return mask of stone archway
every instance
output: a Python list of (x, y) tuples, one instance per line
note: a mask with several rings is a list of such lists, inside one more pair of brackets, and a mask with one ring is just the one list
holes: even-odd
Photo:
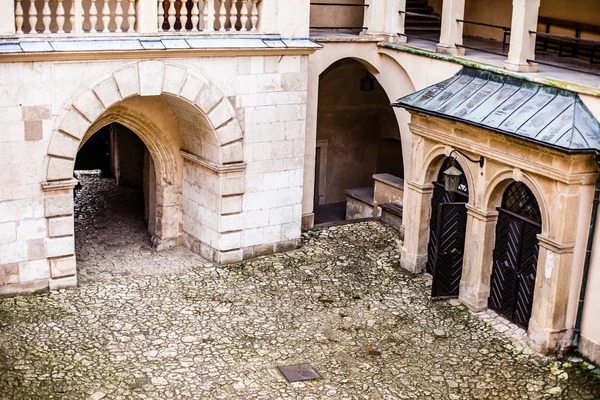
[[(242, 210), (232, 210), (224, 205), (236, 200), (239, 205), (244, 191), (242, 133), (234, 108), (218, 86), (196, 71), (186, 67), (160, 61), (145, 61), (128, 64), (106, 74), (88, 85), (76, 95), (60, 116), (52, 133), (46, 159), (46, 180), (43, 184), (45, 213), (48, 224), (47, 255), (51, 268), (50, 289), (76, 286), (73, 220), (73, 203), (72, 190), (76, 183), (73, 177), (74, 160), (82, 143), (101, 127), (113, 122), (119, 122), (135, 132), (147, 146), (154, 159), (157, 173), (157, 223), (153, 244), (159, 249), (180, 243), (209, 259), (222, 263), (241, 260), (243, 256), (240, 244), (229, 236), (238, 236), (244, 220), (236, 215)], [(141, 115), (121, 107), (120, 103), (136, 98), (155, 98), (159, 97), (178, 109), (177, 115), (196, 115), (202, 126), (204, 138), (209, 142), (208, 151), (190, 141), (181, 140), (181, 144), (165, 143), (163, 132)], [(197, 195), (201, 186), (204, 196), (212, 199), (204, 204), (191, 203), (186, 209), (185, 195)], [(209, 220), (200, 220), (207, 214), (212, 215)], [(227, 215), (222, 215), (223, 208), (227, 208)]]

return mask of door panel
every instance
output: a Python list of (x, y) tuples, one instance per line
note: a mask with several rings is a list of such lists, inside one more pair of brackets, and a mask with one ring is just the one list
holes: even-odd
[(438, 241), (434, 255), (432, 291), (432, 297), (437, 297), (458, 296), (459, 292), (459, 288), (462, 272), (467, 214), (465, 203), (446, 203), (438, 205), (437, 222), (437, 231), (436, 235)]

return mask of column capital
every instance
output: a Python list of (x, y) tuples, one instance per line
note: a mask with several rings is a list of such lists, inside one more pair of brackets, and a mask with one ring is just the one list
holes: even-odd
[(475, 218), (484, 222), (494, 222), (497, 220), (499, 213), (495, 210), (484, 210), (468, 204), (466, 204), (467, 211), (467, 215), (469, 215)]
[(537, 237), (539, 241), (540, 246), (557, 254), (573, 253), (575, 244), (574, 242), (567, 242), (565, 243), (559, 242), (544, 235), (538, 233)]
[(408, 179), (406, 179), (407, 186), (409, 190), (412, 190), (417, 192), (421, 194), (427, 194), (433, 192), (434, 186), (433, 184), (429, 183), (422, 184), (416, 181)]

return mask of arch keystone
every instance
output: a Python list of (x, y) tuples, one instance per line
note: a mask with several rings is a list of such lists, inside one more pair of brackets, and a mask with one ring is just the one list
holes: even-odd
[(143, 61), (138, 64), (139, 69), (140, 91), (140, 96), (156, 96), (161, 94), (162, 90), (164, 64), (160, 61)]
[(134, 64), (116, 71), (114, 74), (114, 78), (116, 82), (122, 98), (125, 98), (140, 94), (140, 90), (139, 75), (138, 70)]

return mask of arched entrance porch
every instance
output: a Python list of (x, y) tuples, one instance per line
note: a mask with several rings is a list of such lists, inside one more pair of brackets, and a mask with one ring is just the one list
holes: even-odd
[(48, 255), (52, 271), (51, 288), (70, 287), (76, 285), (73, 227), (73, 199), (71, 191), (76, 182), (72, 177), (76, 155), (81, 145), (98, 130), (116, 121), (136, 133), (145, 144), (153, 161), (156, 178), (155, 210), (155, 223), (152, 244), (158, 250), (181, 244), (209, 259), (219, 262), (237, 261), (243, 257), (240, 242), (228, 237), (239, 236), (242, 218), (231, 218), (231, 208), (224, 217), (224, 204), (243, 195), (242, 132), (232, 106), (217, 86), (201, 75), (187, 68), (155, 61), (149, 61), (126, 65), (90, 84), (63, 113), (51, 138), (48, 152), (47, 179), (42, 186), (45, 193), (45, 214), (49, 224)]

